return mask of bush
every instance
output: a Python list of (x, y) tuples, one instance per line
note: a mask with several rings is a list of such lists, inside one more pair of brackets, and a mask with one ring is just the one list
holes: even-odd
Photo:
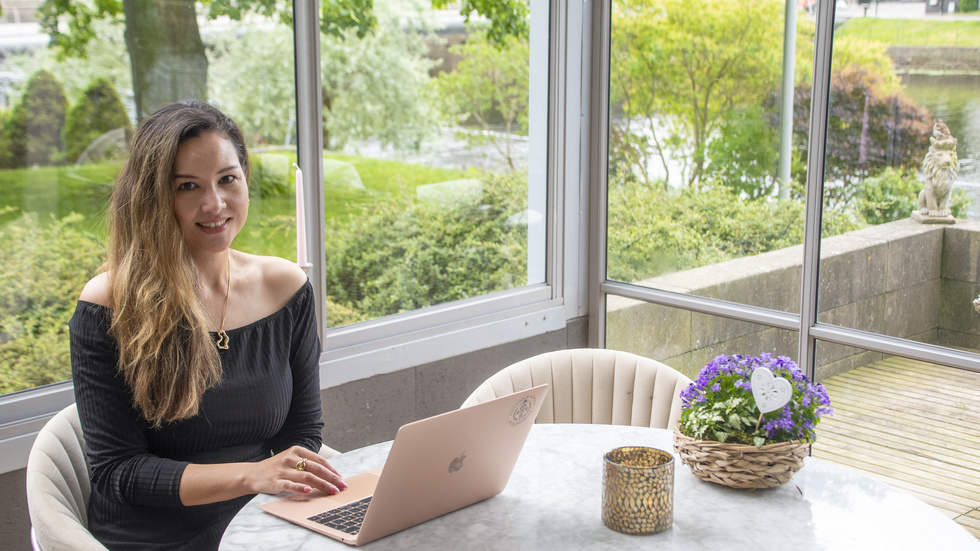
[(328, 221), (326, 244), (327, 252), (326, 276), (332, 316), (331, 325), (356, 322), (525, 285), (527, 270), (527, 232), (525, 226), (508, 220), (527, 208), (526, 177), (489, 174), (482, 177), (485, 184), (483, 200), (474, 204), (434, 205), (403, 198), (380, 201), (346, 222)]
[[(743, 201), (734, 196), (728, 188), (714, 184), (678, 190), (613, 181), (610, 188), (608, 230), (608, 272), (611, 279), (632, 282), (671, 272), (685, 270), (788, 247), (802, 243), (804, 206), (802, 202), (794, 200)], [(859, 224), (834, 212), (826, 211), (823, 218), (823, 236), (835, 235), (858, 228)]]
[(961, 1), (958, 7), (958, 11), (963, 12), (974, 12), (978, 11), (978, 0), (961, 0)]
[(261, 152), (251, 151), (249, 157), (250, 172), (249, 177), (250, 188), (260, 197), (264, 198), (282, 196), (294, 188), (290, 181), (295, 169), (292, 165), (292, 156), (282, 152)]
[(42, 70), (31, 77), (21, 101), (14, 107), (0, 134), (0, 168), (20, 168), (37, 165), (42, 166), (61, 164), (64, 159), (64, 147), (62, 135), (65, 125), (67, 102), (62, 84), (51, 73)]
[[(910, 217), (913, 211), (918, 209), (918, 193), (923, 189), (924, 184), (913, 171), (895, 169), (889, 167), (876, 176), (866, 179), (861, 183), (856, 205), (857, 211), (866, 222), (873, 225), (881, 224)], [(950, 203), (950, 208), (954, 217), (964, 217), (971, 202), (967, 194), (960, 190), (954, 190)]]
[[(129, 117), (113, 84), (105, 78), (99, 78), (91, 83), (77, 103), (67, 113), (65, 127), (65, 136), (67, 160), (73, 163), (79, 160), (80, 156), (101, 137), (114, 130), (122, 129), (122, 140), (113, 140), (114, 144), (99, 148), (99, 151), (89, 151), (85, 160), (90, 162), (116, 158), (125, 151), (125, 146), (132, 131)], [(123, 146), (122, 151), (118, 146), (121, 141)]]
[[(84, 216), (74, 213), (60, 219), (54, 219), (44, 228), (33, 214), (26, 214), (0, 226), (0, 258), (4, 259), (0, 285), (0, 395), (48, 384), (70, 380), (71, 374), (67, 323), (73, 314), (78, 296), (86, 282), (97, 273), (105, 255), (104, 243), (83, 229)], [(12, 209), (0, 209), (0, 214), (11, 214)]]

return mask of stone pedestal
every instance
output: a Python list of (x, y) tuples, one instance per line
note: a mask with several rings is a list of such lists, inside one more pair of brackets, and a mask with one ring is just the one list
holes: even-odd
[(942, 216), (933, 216), (922, 214), (918, 211), (913, 211), (911, 218), (916, 221), (922, 224), (956, 224), (956, 219), (952, 215)]

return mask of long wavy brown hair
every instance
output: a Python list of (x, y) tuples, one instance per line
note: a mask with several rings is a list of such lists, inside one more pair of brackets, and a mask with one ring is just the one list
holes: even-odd
[(106, 269), (108, 273), (108, 301), (112, 316), (110, 330), (119, 346), (119, 368), (132, 392), (134, 405), (153, 426), (188, 418), (197, 414), (204, 393), (221, 380), (222, 368), (215, 344), (209, 335), (203, 306), (198, 293), (198, 274), (187, 249), (174, 212), (174, 165), (179, 145), (184, 141), (211, 132), (227, 137), (235, 147), (247, 181), (249, 172), (247, 151), (241, 131), (235, 122), (214, 107), (202, 101), (186, 100), (165, 106), (144, 120), (135, 134), (129, 157), (116, 180), (111, 201)]

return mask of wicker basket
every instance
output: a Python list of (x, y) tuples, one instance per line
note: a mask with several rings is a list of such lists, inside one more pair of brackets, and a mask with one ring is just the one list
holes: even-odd
[(681, 462), (689, 466), (694, 475), (702, 480), (709, 481), (734, 488), (749, 489), (774, 487), (786, 483), (803, 465), (803, 459), (810, 455), (810, 445), (799, 441), (771, 444), (758, 448), (754, 446), (693, 439), (674, 429), (674, 443)]

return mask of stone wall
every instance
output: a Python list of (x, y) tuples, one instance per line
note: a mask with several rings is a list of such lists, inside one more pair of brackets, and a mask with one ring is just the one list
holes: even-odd
[(954, 47), (940, 47), (888, 46), (887, 53), (893, 61), (898, 72), (924, 72), (931, 71), (961, 73), (975, 73), (980, 72), (980, 48)]
[[(973, 310), (972, 301), (980, 289), (980, 223), (961, 221), (952, 226), (929, 225), (903, 220), (825, 239), (822, 243), (818, 305), (818, 321), (920, 341), (954, 346), (977, 347), (980, 340), (980, 315)], [(619, 297), (610, 297), (607, 306), (607, 347), (627, 350), (663, 361), (691, 376), (718, 354), (771, 352), (796, 358), (798, 354), (798, 333)], [(641, 281), (644, 286), (790, 312), (800, 313), (803, 246), (798, 246)], [(817, 380), (878, 360), (881, 354), (829, 343), (817, 343)]]

